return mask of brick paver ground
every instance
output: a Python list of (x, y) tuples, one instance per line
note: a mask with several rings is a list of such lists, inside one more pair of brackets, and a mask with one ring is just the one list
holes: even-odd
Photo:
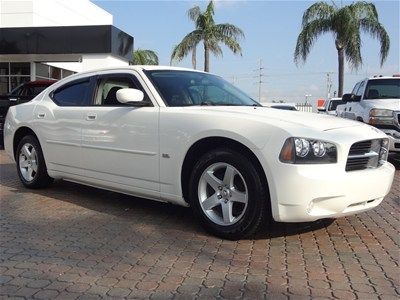
[(399, 258), (399, 244), (400, 171), (396, 171), (396, 178), (391, 192), (382, 205), (372, 211), (332, 222), (326, 221), (309, 224), (274, 224), (270, 232), (264, 230), (254, 239), (234, 242), (223, 240), (207, 235), (193, 219), (190, 209), (145, 200), (61, 181), (44, 190), (31, 191), (22, 187), (17, 177), (14, 164), (0, 151), (1, 168), (0, 205), (0, 292), (2, 296), (48, 299), (82, 299), (113, 298), (190, 299), (194, 298), (209, 299), (216, 298), (279, 299), (320, 298), (399, 299), (400, 293)]

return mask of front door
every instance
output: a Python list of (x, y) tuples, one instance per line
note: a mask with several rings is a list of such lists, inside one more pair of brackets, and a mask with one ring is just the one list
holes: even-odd
[[(82, 145), (84, 176), (97, 180), (97, 184), (118, 189), (134, 190), (138, 194), (143, 190), (145, 195), (147, 191), (159, 192), (159, 140), (158, 133), (159, 109), (151, 102), (138, 77), (131, 72), (125, 73), (99, 75), (97, 81), (97, 91), (94, 97), (93, 106), (87, 108), (84, 117), (84, 124), (82, 128)], [(138, 107), (118, 102), (116, 95), (117, 91), (122, 88), (135, 88), (141, 90), (145, 93), (145, 101), (148, 101), (148, 106)]]

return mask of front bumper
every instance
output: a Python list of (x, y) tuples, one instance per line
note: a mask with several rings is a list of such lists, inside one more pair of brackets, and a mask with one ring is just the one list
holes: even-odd
[(395, 169), (390, 163), (386, 162), (380, 168), (348, 172), (340, 171), (336, 168), (331, 166), (298, 166), (292, 165), (286, 166), (292, 169), (289, 176), (279, 183), (288, 188), (280, 190), (279, 199), (283, 199), (278, 204), (273, 216), (276, 221), (291, 222), (298, 222), (313, 221), (324, 218), (336, 218), (354, 214), (368, 210), (378, 206), (389, 192), (391, 187), (394, 175)]
[(400, 153), (400, 132), (395, 130), (391, 130), (386, 129), (382, 130), (385, 133), (389, 139), (389, 152), (395, 152)]

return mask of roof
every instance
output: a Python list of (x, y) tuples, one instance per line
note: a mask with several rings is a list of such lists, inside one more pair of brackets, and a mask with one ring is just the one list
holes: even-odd
[(37, 81), (32, 81), (25, 83), (28, 85), (50, 85), (58, 81), (56, 80), (35, 80)]
[(205, 72), (193, 69), (177, 67), (168, 66), (150, 65), (133, 65), (129, 66), (125, 66), (111, 67), (95, 69), (87, 71), (80, 72), (73, 75), (71, 75), (65, 78), (71, 78), (78, 77), (81, 75), (93, 74), (94, 73), (108, 71), (130, 70), (140, 71), (163, 70), (167, 70), (186, 71), (190, 71), (194, 72), (205, 73)]

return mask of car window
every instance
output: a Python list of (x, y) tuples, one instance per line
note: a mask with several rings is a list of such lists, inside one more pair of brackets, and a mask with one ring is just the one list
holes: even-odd
[(358, 82), (354, 87), (352, 91), (352, 94), (356, 94), (356, 93), (358, 90), (361, 83), (362, 82)]
[(87, 79), (73, 83), (69, 83), (61, 87), (53, 92), (52, 98), (58, 105), (63, 106), (84, 106), (89, 104), (89, 98), (88, 96), (90, 88), (90, 80), (88, 77)]
[(360, 96), (361, 98), (363, 90), (365, 83), (366, 82), (362, 81), (359, 86), (359, 87), (356, 92), (355, 94), (356, 96)]
[(28, 96), (33, 97), (37, 95), (43, 91), (43, 90), (47, 88), (47, 85), (36, 85), (32, 86), (26, 85), (23, 89), (20, 95), (23, 96)]
[(206, 73), (172, 70), (149, 70), (144, 72), (152, 82), (167, 106), (175, 107), (199, 105), (220, 105), (225, 106), (229, 105), (240, 106), (258, 106), (260, 105), (244, 93), (228, 82), (217, 76)]
[(331, 100), (329, 104), (328, 111), (332, 111), (336, 110), (337, 106), (340, 105), (345, 104), (346, 103), (341, 100)]
[(379, 79), (375, 80), (369, 80), (364, 94), (364, 99), (400, 99), (400, 79)]
[(142, 91), (145, 95), (144, 101), (150, 101), (142, 87), (136, 77), (132, 75), (105, 75), (107, 76), (102, 76), (98, 79), (96, 97), (95, 95), (94, 105), (111, 106), (123, 106), (128, 105), (118, 102), (116, 95), (118, 90), (125, 88), (132, 88), (137, 89)]

